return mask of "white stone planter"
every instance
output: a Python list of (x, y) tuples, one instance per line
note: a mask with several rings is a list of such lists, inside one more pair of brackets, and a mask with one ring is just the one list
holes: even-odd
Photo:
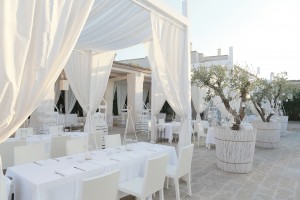
[(288, 119), (289, 116), (280, 116), (281, 127), (280, 136), (286, 136), (287, 134)]
[(253, 126), (256, 130), (256, 145), (257, 147), (266, 148), (279, 148), (280, 141), (280, 137), (281, 123), (279, 122), (259, 122), (257, 121), (252, 123)]
[(221, 127), (217, 127), (214, 129), (217, 160), (217, 166), (224, 171), (238, 173), (249, 173), (252, 169), (255, 146), (256, 131), (251, 130), (243, 130), (243, 128), (238, 131), (227, 129)]

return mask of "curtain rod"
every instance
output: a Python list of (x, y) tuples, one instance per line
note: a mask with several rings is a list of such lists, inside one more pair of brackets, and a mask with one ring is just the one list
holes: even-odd
[(160, 13), (154, 10), (148, 6), (147, 6), (143, 4), (137, 0), (130, 0), (134, 3), (143, 8), (160, 16), (177, 25), (178, 26), (183, 27), (188, 26), (189, 23), (187, 19), (186, 23), (184, 20), (180, 20), (180, 19), (174, 17), (170, 18), (169, 19), (166, 15), (172, 16), (173, 15), (167, 12), (162, 9)]

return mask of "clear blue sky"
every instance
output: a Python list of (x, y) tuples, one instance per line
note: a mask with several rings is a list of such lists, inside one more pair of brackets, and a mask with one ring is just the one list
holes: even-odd
[[(233, 46), (234, 63), (251, 66), (255, 72), (257, 67), (260, 67), (261, 76), (269, 79), (270, 72), (275, 72), (287, 71), (289, 79), (300, 79), (300, 0), (203, 0), (189, 0), (189, 18), (191, 23), (190, 30), (190, 36), (192, 44), (192, 49), (207, 55), (216, 55), (218, 47), (222, 49), (222, 54), (228, 54), (228, 50), (229, 46)], [(117, 52), (117, 60), (131, 58), (145, 57), (142, 44), (128, 49)], [(181, 10), (181, 0), (163, 0), (169, 5), (180, 12)]]

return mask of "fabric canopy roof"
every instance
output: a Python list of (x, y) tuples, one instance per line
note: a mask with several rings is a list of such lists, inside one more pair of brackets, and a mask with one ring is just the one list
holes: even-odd
[[(0, 107), (3, 112), (4, 119), (0, 118), (0, 142), (14, 133), (19, 126), (38, 105), (42, 101), (42, 96), (50, 85), (54, 85), (55, 81), (69, 56), (75, 44), (75, 49), (90, 51), (105, 52), (125, 48), (140, 43), (144, 43), (153, 39), (151, 13), (155, 13), (156, 17), (181, 28), (184, 33), (182, 37), (176, 37), (180, 40), (186, 40), (182, 49), (177, 49), (174, 55), (179, 56), (177, 59), (185, 61), (180, 64), (182, 68), (186, 68), (187, 73), (182, 74), (182, 78), (183, 84), (179, 83), (182, 87), (178, 91), (177, 97), (173, 99), (177, 101), (176, 105), (180, 105), (181, 114), (188, 120), (191, 120), (189, 111), (190, 103), (190, 92), (188, 87), (190, 79), (190, 70), (188, 40), (188, 25), (186, 18), (179, 16), (174, 18), (174, 13), (170, 13), (166, 10), (162, 9), (158, 0), (94, 0), (86, 1), (86, 4), (93, 4), (92, 9), (87, 5), (83, 5), (84, 11), (78, 11), (79, 5), (74, 3), (73, 10), (68, 7), (68, 1), (50, 0), (45, 1), (39, 11), (37, 8), (38, 4), (22, 4), (22, 9), (15, 9), (17, 4), (21, 5), (21, 1), (13, 0), (4, 0), (4, 4), (12, 4), (15, 6), (0, 6), (0, 13), (4, 13), (4, 17), (0, 16), (0, 28), (5, 30), (13, 19), (17, 22), (15, 24), (19, 26), (34, 21), (34, 29), (32, 29), (34, 36), (30, 38), (23, 34), (19, 35), (20, 29), (8, 30), (12, 32), (0, 36), (0, 41), (5, 41), (13, 36), (19, 39), (12, 41), (13, 46), (5, 42), (0, 44), (0, 49), (7, 49), (9, 46), (20, 47), (24, 46), (24, 40), (30, 48), (29, 53), (16, 48), (11, 49), (10, 56), (2, 50), (0, 57), (1, 69), (2, 73), (0, 81), (6, 84), (0, 84), (0, 99), (13, 96), (14, 101), (9, 102), (7, 107), (8, 101), (0, 102)], [(36, 87), (30, 93), (31, 97), (40, 96), (34, 101), (28, 101), (26, 105), (27, 112), (20, 110), (23, 106), (22, 101), (28, 93), (27, 90), (34, 86)], [(65, 44), (64, 48), (53, 48), (56, 54), (49, 54), (51, 47), (56, 47), (55, 45), (62, 43), (62, 40), (52, 40), (55, 33), (58, 36), (63, 35), (62, 39)], [(169, 55), (168, 51), (175, 47), (177, 41), (170, 41), (163, 44), (167, 55)], [(47, 64), (44, 71), (52, 73), (42, 77), (41, 69), (37, 74), (36, 69), (42, 67), (38, 63), (43, 63)], [(171, 59), (166, 60), (162, 57), (160, 62), (167, 66), (172, 66)], [(63, 14), (69, 14), (70, 20), (70, 25), (63, 22)], [(20, 55), (25, 56), (24, 65), (17, 65)], [(74, 35), (71, 40), (66, 36), (73, 31)], [(29, 78), (34, 79), (33, 75), (37, 75), (36, 81), (28, 81)], [(6, 75), (18, 71), (18, 76)], [(41, 32), (39, 26), (46, 26), (46, 29)], [(56, 28), (58, 20), (62, 21), (60, 27)], [(185, 138), (185, 145), (190, 142), (190, 138)], [(10, 88), (14, 88), (13, 92), (9, 91), (7, 85), (11, 85)], [(28, 16), (22, 17), (25, 9)], [(26, 87), (20, 87), (20, 85), (27, 83)], [(76, 42), (78, 32), (80, 34), (79, 38)], [(43, 0), (36, 0), (36, 2), (43, 2)], [(185, 134), (189, 136), (189, 129)], [(85, 22), (87, 12), (89, 15)], [(160, 66), (155, 66), (157, 71)], [(174, 86), (178, 85), (177, 79)], [(31, 11), (34, 15), (28, 15)], [(57, 13), (57, 15), (51, 15), (51, 13)], [(31, 67), (31, 63), (37, 64)], [(8, 15), (19, 17), (14, 18)], [(180, 98), (185, 95), (187, 98)], [(45, 13), (45, 17), (40, 13)], [(178, 58), (182, 55), (182, 59)]]

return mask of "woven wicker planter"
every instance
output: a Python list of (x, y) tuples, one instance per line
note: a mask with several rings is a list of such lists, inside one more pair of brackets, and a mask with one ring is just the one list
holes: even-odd
[(288, 119), (289, 116), (280, 116), (281, 127), (280, 136), (286, 136), (287, 134)]
[(280, 141), (280, 137), (281, 123), (279, 122), (253, 122), (252, 124), (254, 128), (255, 128), (257, 132), (256, 139), (256, 145), (257, 147), (266, 148), (279, 148)]
[(253, 161), (255, 146), (255, 139), (256, 135), (255, 131), (251, 130), (245, 130), (244, 131), (242, 127), (241, 130), (237, 131), (226, 129), (217, 126), (214, 130), (217, 159), (217, 165), (221, 170), (229, 172), (238, 173), (249, 173), (252, 169)]

